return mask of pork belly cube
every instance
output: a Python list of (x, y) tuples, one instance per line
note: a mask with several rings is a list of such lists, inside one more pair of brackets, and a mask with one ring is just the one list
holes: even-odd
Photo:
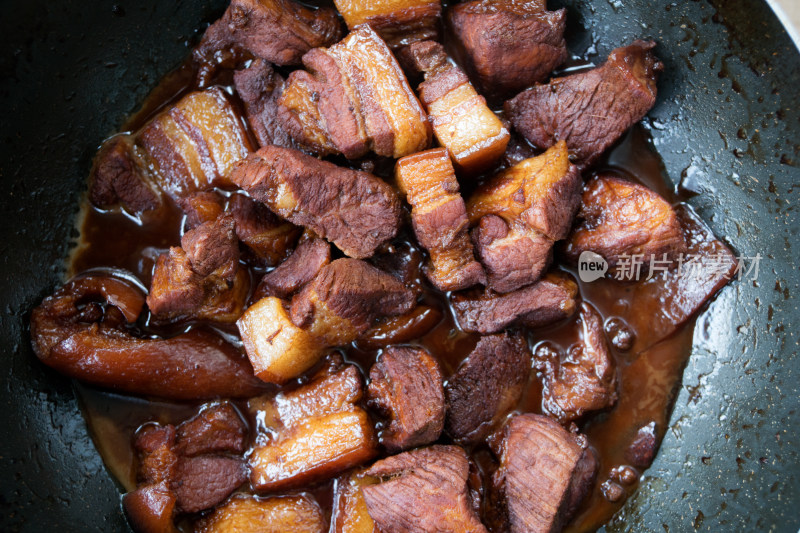
[(283, 129), (277, 119), (278, 107), (277, 103), (285, 84), (284, 78), (274, 70), (268, 62), (262, 59), (256, 59), (246, 69), (234, 71), (234, 85), (238, 94), (244, 105), (246, 117), (252, 131), (260, 146), (273, 144), (288, 147), (295, 147), (290, 137)]
[(233, 497), (198, 522), (195, 529), (199, 533), (284, 533), (290, 531), (296, 533), (325, 533), (325, 521), (323, 513), (317, 502), (310, 495), (298, 495), (263, 498), (243, 495)]
[(448, 149), (454, 165), (459, 172), (469, 175), (475, 175), (491, 167), (504, 153), (510, 137), (509, 132), (500, 120), (487, 106), (484, 98), (477, 93), (462, 70), (448, 59), (443, 46), (433, 41), (425, 41), (412, 44), (404, 50), (404, 61), (415, 71), (424, 72), (425, 81), (417, 88), (420, 99), (432, 121), (434, 134), (441, 145)]
[(370, 150), (381, 156), (398, 158), (424, 149), (430, 144), (431, 132), (427, 117), (397, 62), (388, 47), (368, 25), (364, 24), (353, 31), (344, 40), (329, 48), (317, 48), (305, 55), (302, 60), (308, 71), (296, 71), (289, 76), (285, 90), (279, 101), (280, 110), (278, 116), (282, 125), (299, 144), (312, 150), (322, 148), (321, 154), (331, 153), (331, 148), (350, 159), (362, 157)]
[(567, 432), (556, 422), (547, 417), (533, 414), (523, 414), (512, 417), (504, 427), (500, 458), (500, 467), (495, 476), (495, 482), (500, 485), (505, 499), (511, 533), (552, 533), (561, 531), (594, 483), (597, 465), (594, 453), (587, 445), (584, 437)]
[(610, 274), (615, 274), (621, 256), (641, 255), (644, 262), (651, 259), (675, 261), (687, 248), (680, 222), (674, 210), (666, 200), (653, 191), (641, 185), (610, 175), (601, 174), (585, 185), (577, 217), (579, 222), (568, 239), (565, 254), (573, 263), (577, 263), (580, 254), (585, 251), (591, 251), (600, 255), (608, 261)]
[(251, 305), (236, 323), (248, 357), (258, 378), (269, 383), (282, 384), (306, 371), (318, 361), (323, 354), (326, 345), (307, 331), (297, 327), (291, 321), (282, 301), (275, 297), (266, 297)]
[(179, 533), (173, 522), (176, 502), (174, 494), (163, 484), (155, 484), (141, 487), (124, 495), (122, 499), (122, 507), (133, 530), (138, 533)]
[(487, 291), (471, 290), (451, 295), (451, 306), (460, 328), (465, 331), (486, 334), (495, 333), (513, 325), (526, 326), (532, 328), (545, 326), (571, 316), (576, 310), (577, 285), (571, 277), (558, 273), (548, 273), (539, 281), (529, 286), (502, 295)]
[(552, 146), (559, 141), (566, 141), (574, 163), (582, 168), (589, 166), (631, 126), (642, 118), (655, 104), (657, 93), (656, 81), (663, 66), (652, 52), (656, 43), (637, 40), (629, 46), (614, 49), (604, 65), (588, 71), (550, 80), (548, 84), (531, 87), (505, 103), (505, 112), (516, 130), (535, 146), (542, 149)]
[(321, 370), (309, 383), (289, 392), (282, 392), (270, 398), (263, 398), (251, 401), (251, 408), (263, 423), (267, 432), (255, 447), (249, 459), (251, 484), (256, 491), (271, 492), (293, 488), (327, 478), (372, 459), (377, 452), (377, 444), (372, 424), (366, 412), (356, 404), (363, 396), (363, 386), (359, 371), (352, 365), (343, 366), (334, 358), (329, 365)]
[(217, 192), (213, 191), (202, 191), (179, 199), (178, 204), (185, 215), (184, 224), (184, 228), (187, 232), (197, 227), (206, 222), (212, 222), (222, 215), (225, 210), (225, 198)]
[(195, 416), (181, 423), (176, 430), (176, 453), (189, 457), (210, 453), (226, 453), (241, 454), (245, 451), (248, 429), (235, 407), (229, 402), (224, 402), (208, 406)]
[(229, 201), (229, 207), (235, 222), (236, 235), (246, 248), (245, 255), (248, 260), (266, 266), (276, 266), (287, 258), (296, 244), (301, 233), (301, 229), (293, 224), (279, 218), (265, 206), (242, 194), (234, 194)]
[(459, 193), (459, 187), (446, 149), (440, 148), (404, 157), (397, 162), (395, 172), (396, 182), (412, 207), (412, 223), (419, 243), (429, 251), (431, 261), (426, 270), (427, 277), (439, 290), (446, 291), (463, 289), (479, 283), (485, 283), (485, 275), (481, 266), (475, 259), (468, 233), (468, 221), (464, 202)]
[(476, 191), (467, 202), (467, 211), (471, 224), (477, 225), (472, 236), (479, 257), (487, 272), (489, 287), (504, 294), (536, 281), (550, 262), (553, 243), (567, 235), (580, 201), (580, 189), (582, 182), (578, 171), (569, 161), (566, 144), (561, 142), (539, 156), (525, 160), (493, 177)]
[(338, 10), (342, 15), (349, 29), (353, 30), (362, 24), (368, 24), (393, 48), (404, 46), (416, 41), (438, 38), (438, 24), (441, 11), (441, 0), (334, 0)]
[(486, 529), (481, 523), (475, 511), (468, 487), (469, 461), (464, 450), (457, 446), (436, 445), (406, 452), (378, 461), (366, 471), (366, 475), (379, 478), (382, 482), (361, 487), (369, 514), (382, 532), (389, 533), (411, 532), (420, 533), (435, 531), (455, 531), (469, 533), (486, 533)]
[(617, 400), (616, 383), (616, 367), (604, 334), (602, 318), (588, 303), (581, 303), (579, 314), (580, 342), (570, 348), (566, 358), (555, 361), (542, 361), (546, 369), (544, 378), (543, 399), (542, 405), (545, 412), (563, 423), (578, 419), (586, 413), (607, 408), (613, 405)]
[(192, 270), (202, 277), (216, 276), (226, 281), (232, 282), (238, 269), (239, 255), (238, 241), (234, 227), (235, 225), (234, 218), (230, 213), (226, 213), (211, 221), (205, 222), (193, 229), (186, 232), (181, 239), (181, 247), (185, 252), (191, 264)]
[(267, 296), (274, 296), (287, 300), (309, 282), (314, 279), (322, 268), (330, 263), (331, 255), (330, 245), (322, 239), (313, 238), (299, 244), (293, 253), (281, 264), (262, 278), (254, 292), (253, 300), (257, 300)]
[(179, 458), (176, 468), (175, 476), (171, 484), (171, 488), (175, 495), (177, 508), (181, 513), (194, 513), (213, 507), (224, 500), (248, 479), (245, 466), (240, 458), (236, 458), (208, 455), (203, 455), (195, 457), (183, 457)]
[(331, 521), (330, 533), (380, 533), (369, 513), (361, 490), (363, 486), (371, 485), (377, 483), (378, 479), (363, 474), (363, 470), (358, 470), (341, 477), (336, 480)]
[(446, 431), (457, 441), (464, 443), (478, 443), (500, 425), (505, 416), (515, 408), (521, 397), (530, 373), (531, 354), (524, 339), (518, 335), (501, 334), (482, 337), (474, 349), (449, 379), (445, 388), (445, 396), (447, 403)]
[(363, 261), (342, 257), (322, 268), (317, 276), (299, 293), (292, 298), (290, 317), (295, 326), (305, 328), (313, 337), (321, 340), (328, 346), (345, 345), (355, 340), (381, 317), (399, 315), (410, 311), (416, 303), (414, 293), (403, 286), (398, 280)]
[(204, 190), (217, 186), (225, 187), (232, 185), (228, 179), (234, 163), (245, 157), (253, 150), (240, 118), (221, 89), (215, 87), (206, 90), (193, 92), (184, 97), (175, 105), (149, 121), (137, 135), (137, 140), (155, 171), (155, 178), (160, 188), (175, 199), (200, 190)]
[(401, 224), (401, 204), (391, 186), (369, 173), (342, 168), (295, 150), (274, 146), (265, 146), (234, 168), (231, 179), (257, 200), (264, 203), (273, 212), (295, 224), (305, 227), (334, 244), (351, 257), (362, 258), (371, 256), (378, 246), (395, 236)]
[(423, 349), (408, 347), (390, 347), (379, 356), (369, 373), (370, 381), (367, 391), (367, 403), (389, 419), (389, 423), (379, 435), (381, 444), (391, 453), (430, 443), (438, 439), (444, 426), (445, 406), (441, 371), (436, 360)]
[(456, 41), (463, 50), (465, 61), (483, 91), (506, 97), (547, 78), (552, 70), (566, 61), (568, 57), (564, 36), (567, 10), (547, 11), (544, 0), (525, 1), (511, 0), (477, 0), (457, 4), (449, 12), (449, 23)]

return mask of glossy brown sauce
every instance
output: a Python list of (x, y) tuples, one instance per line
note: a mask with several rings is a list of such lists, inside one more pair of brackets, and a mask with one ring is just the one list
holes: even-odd
[[(694, 322), (690, 321), (675, 334), (638, 355), (612, 349), (617, 365), (619, 381), (619, 401), (609, 412), (592, 415), (579, 426), (599, 453), (600, 465), (597, 484), (566, 531), (592, 531), (607, 521), (623, 504), (626, 497), (636, 489), (636, 482), (624, 486), (625, 496), (613, 504), (602, 495), (601, 486), (613, 468), (627, 464), (623, 454), (639, 427), (655, 421), (659, 442), (668, 423), (672, 400), (690, 352)], [(118, 211), (101, 211), (87, 204), (83, 206), (80, 244), (74, 251), (69, 270), (70, 276), (90, 269), (114, 267), (128, 270), (148, 287), (155, 259), (170, 246), (179, 246), (183, 214), (173, 205), (166, 216), (158, 220), (140, 222)], [(134, 432), (147, 422), (178, 423), (194, 414), (198, 405), (145, 400), (102, 391), (78, 384), (76, 388), (94, 441), (112, 475), (128, 490), (135, 489), (135, 463), (131, 447)], [(604, 158), (596, 170), (613, 172), (642, 183), (674, 202), (678, 200), (665, 176), (663, 164), (651, 146), (643, 128), (636, 126)], [(446, 376), (451, 374), (477, 343), (478, 335), (461, 332), (454, 322), (445, 296), (418, 279), (425, 288), (422, 301), (439, 309), (443, 315), (441, 322), (415, 343), (423, 346), (439, 359)], [(185, 65), (167, 77), (125, 127), (129, 132), (137, 129), (156, 113), (191, 89), (192, 71)], [(607, 278), (587, 284), (579, 282), (581, 297), (593, 305), (607, 321), (618, 309), (631, 306), (631, 287)], [(564, 351), (579, 339), (574, 317), (561, 323), (527, 332), (532, 348), (545, 341)], [(541, 412), (541, 379), (532, 369), (529, 384), (517, 409), (521, 412)], [(379, 350), (360, 350), (356, 344), (342, 349), (346, 359), (358, 365), (366, 375)], [(332, 497), (332, 480), (309, 488), (329, 516)], [(187, 323), (160, 330), (151, 328), (145, 316), (138, 324), (144, 334), (173, 334), (192, 325)], [(486, 465), (489, 455), (484, 446), (471, 451), (479, 464)], [(375, 172), (388, 177), (383, 170), (391, 171), (391, 165), (378, 164)], [(634, 331), (639, 338), (647, 338), (648, 331)], [(252, 271), (256, 280), (264, 272)], [(473, 188), (465, 183), (464, 194)]]

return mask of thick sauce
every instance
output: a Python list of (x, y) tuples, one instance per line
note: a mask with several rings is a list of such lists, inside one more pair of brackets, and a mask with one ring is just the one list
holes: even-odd
[[(639, 428), (654, 421), (659, 442), (667, 426), (673, 398), (691, 348), (693, 325), (692, 321), (674, 335), (639, 354), (614, 351), (619, 376), (619, 401), (612, 410), (589, 417), (580, 427), (599, 453), (600, 467), (595, 487), (567, 531), (592, 531), (607, 521), (623, 504), (626, 497), (636, 489), (637, 480), (624, 485), (624, 495), (614, 503), (602, 496), (601, 485), (608, 479), (612, 469), (627, 464), (623, 454)], [(103, 212), (86, 204), (81, 217), (81, 243), (74, 251), (70, 266), (70, 275), (96, 268), (116, 267), (131, 271), (145, 286), (149, 286), (155, 259), (170, 246), (179, 246), (183, 215), (174, 206), (167, 218), (143, 223), (118, 212)], [(110, 471), (128, 491), (135, 489), (135, 463), (131, 448), (132, 438), (138, 427), (147, 422), (177, 423), (192, 415), (198, 406), (139, 399), (97, 390), (81, 385), (76, 386), (94, 441)], [(665, 176), (661, 161), (648, 142), (645, 130), (637, 126), (609, 153), (597, 168), (637, 180), (673, 201), (677, 201)], [(440, 360), (445, 375), (451, 374), (476, 344), (478, 336), (462, 332), (455, 326), (445, 296), (419, 280), (427, 288), (422, 299), (442, 310), (444, 318), (433, 330), (417, 341)], [(631, 303), (631, 288), (607, 278), (587, 284), (580, 283), (580, 296), (595, 307), (606, 321)], [(125, 129), (135, 130), (158, 111), (188, 91), (192, 77), (189, 67), (182, 67), (165, 79), (138, 114), (130, 120)], [(532, 349), (544, 341), (565, 350), (578, 339), (576, 320), (572, 318), (556, 325), (527, 332)], [(523, 412), (541, 412), (541, 381), (532, 368), (529, 384), (518, 409)], [(356, 344), (342, 349), (347, 359), (355, 363), (366, 373), (377, 355), (378, 350), (360, 350)], [(308, 488), (330, 515), (332, 482)], [(145, 316), (139, 325), (145, 333), (173, 334), (191, 324), (158, 330), (151, 329)], [(478, 463), (484, 466), (489, 456), (486, 448), (480, 447), (471, 451)], [(648, 331), (634, 331), (640, 340), (648, 338)], [(646, 316), (651, 310), (640, 307), (639, 312)], [(256, 279), (263, 272), (252, 271)]]

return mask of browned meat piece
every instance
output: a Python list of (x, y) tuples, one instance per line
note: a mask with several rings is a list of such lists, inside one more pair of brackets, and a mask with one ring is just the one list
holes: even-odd
[(375, 349), (393, 344), (407, 343), (423, 336), (434, 328), (443, 319), (443, 313), (437, 308), (421, 304), (408, 313), (394, 317), (383, 318), (374, 326), (361, 335), (357, 341), (358, 347), (365, 350)]
[(176, 439), (176, 452), (184, 456), (191, 457), (202, 454), (227, 452), (241, 455), (246, 449), (247, 427), (239, 414), (231, 403), (225, 402), (205, 408), (196, 416), (184, 422), (177, 428)]
[(322, 511), (316, 501), (308, 495), (299, 495), (275, 497), (261, 499), (245, 495), (237, 495), (198, 522), (194, 531), (201, 533), (325, 533), (325, 519)]
[(208, 28), (199, 44), (193, 52), (195, 63), (199, 65), (198, 77), (201, 86), (207, 85), (219, 67), (234, 67), (239, 60), (248, 55), (263, 59), (278, 65), (297, 65), (304, 54), (313, 48), (331, 45), (341, 38), (342, 30), (336, 11), (330, 8), (311, 9), (291, 0), (233, 0), (222, 17)]
[(134, 149), (132, 136), (126, 134), (114, 136), (104, 143), (96, 155), (90, 177), (89, 196), (91, 203), (100, 208), (109, 208), (119, 204), (132, 214), (138, 215), (146, 211), (158, 209), (162, 204), (160, 193), (151, 182), (145, 166), (138, 158)]
[(181, 239), (181, 246), (185, 252), (191, 265), (191, 269), (201, 277), (216, 276), (225, 281), (233, 282), (238, 269), (239, 255), (238, 241), (234, 227), (234, 219), (231, 214), (226, 213), (215, 220), (203, 223), (194, 229), (187, 231)]
[(380, 533), (369, 513), (361, 490), (362, 486), (376, 484), (378, 479), (363, 475), (363, 470), (357, 470), (336, 480), (331, 521), (330, 533)]
[(416, 303), (413, 292), (407, 289), (393, 277), (360, 260), (344, 258), (334, 261), (321, 269), (317, 277), (292, 299), (290, 318), (297, 327), (306, 328), (315, 337), (321, 339), (329, 346), (343, 345), (353, 341), (370, 327), (379, 317), (399, 315), (410, 311)]
[(597, 466), (593, 451), (587, 447), (584, 437), (570, 434), (554, 421), (546, 417), (533, 414), (512, 416), (504, 428), (500, 457), (500, 467), (495, 476), (495, 483), (500, 486), (506, 503), (511, 533), (552, 533), (561, 531), (593, 484)]
[(367, 475), (385, 480), (377, 484), (362, 486), (362, 491), (369, 514), (383, 533), (424, 533), (454, 531), (469, 533), (486, 533), (486, 529), (481, 523), (474, 510), (468, 489), (469, 462), (466, 454), (460, 447), (436, 445), (399, 454), (379, 461), (366, 471)]
[(150, 292), (147, 297), (147, 304), (154, 316), (171, 317), (188, 315), (197, 310), (202, 306), (205, 294), (202, 284), (202, 277), (192, 270), (190, 261), (188, 256), (182, 248), (173, 247), (165, 254), (161, 254), (157, 259), (151, 283)]
[(178, 459), (178, 455), (175, 449), (176, 431), (175, 427), (171, 425), (153, 425), (144, 425), (137, 433), (134, 443), (134, 449), (137, 453), (139, 464), (136, 478), (143, 484), (159, 484), (163, 482), (167, 482), (174, 477), (176, 467)]
[(423, 349), (408, 347), (390, 347), (380, 355), (370, 371), (370, 382), (367, 392), (367, 401), (370, 406), (389, 418), (389, 423), (379, 435), (381, 444), (392, 454), (400, 451), (433, 442), (438, 439), (444, 426), (445, 408), (441, 371), (436, 360)]
[(625, 458), (633, 466), (643, 470), (649, 468), (655, 456), (659, 442), (656, 433), (656, 426), (655, 422), (651, 422), (639, 428), (630, 446), (625, 452)]
[(311, 239), (300, 244), (289, 258), (263, 277), (256, 289), (252, 299), (257, 300), (267, 296), (274, 296), (284, 299), (289, 298), (314, 278), (324, 266), (330, 263), (331, 254), (330, 245), (322, 239)]
[(198, 191), (207, 190), (216, 186), (230, 186), (229, 176), (234, 163), (247, 156), (252, 148), (241, 119), (231, 105), (222, 89), (215, 87), (202, 91), (193, 92), (182, 98), (179, 102), (150, 121), (136, 135), (137, 142), (154, 173), (153, 179), (161, 190), (177, 199)]
[(675, 212), (668, 202), (655, 192), (641, 185), (610, 175), (601, 174), (585, 185), (581, 205), (577, 217), (579, 221), (568, 240), (565, 249), (566, 256), (576, 264), (582, 251), (591, 251), (604, 257), (609, 265), (609, 271), (614, 275), (621, 256), (632, 256), (639, 253), (646, 262), (652, 258), (673, 261), (687, 250), (680, 223)]
[(475, 348), (449, 379), (445, 388), (445, 395), (447, 402), (446, 430), (455, 440), (465, 443), (476, 443), (482, 441), (505, 417), (518, 403), (529, 377), (531, 354), (524, 339), (518, 335), (511, 336), (504, 334), (482, 337)]
[[(45, 300), (33, 312), (31, 318), (31, 335), (34, 352), (41, 361), (64, 375), (99, 386), (135, 394), (182, 400), (194, 400), (221, 397), (248, 397), (263, 391), (263, 385), (253, 375), (252, 367), (239, 351), (216, 335), (198, 328), (169, 339), (135, 338), (125, 329), (125, 325), (135, 322), (144, 304), (144, 296), (138, 288), (123, 280), (105, 275), (94, 275), (74, 279)], [(105, 306), (80, 307), (86, 302), (104, 302)], [(97, 315), (86, 316), (87, 309), (100, 311)]]
[(179, 199), (178, 203), (185, 214), (185, 218), (184, 227), (187, 232), (206, 222), (212, 222), (222, 215), (225, 210), (225, 200), (223, 196), (216, 192), (212, 191), (202, 191)]
[(422, 252), (412, 241), (412, 240), (393, 241), (385, 243), (377, 249), (374, 255), (368, 259), (371, 264), (395, 277), (406, 287), (418, 294), (422, 292), (424, 277), (422, 272), (424, 259)]
[(123, 509), (133, 530), (137, 533), (177, 533), (173, 520), (173, 516), (175, 512), (176, 500), (174, 494), (163, 484), (143, 486), (125, 495), (122, 500)]
[(631, 45), (613, 50), (605, 64), (589, 71), (551, 80), (548, 85), (538, 85), (528, 89), (505, 103), (506, 116), (512, 120), (514, 128), (538, 148), (547, 148), (559, 141), (566, 141), (574, 163), (583, 168), (589, 165), (621, 136), (631, 126), (642, 118), (654, 106), (657, 91), (656, 82), (663, 65), (651, 52), (656, 43), (637, 40)]
[(486, 104), (485, 99), (476, 92), (467, 77), (455, 63), (449, 61), (442, 45), (431, 40), (410, 45), (404, 54), (405, 62), (410, 64), (412, 69), (424, 72), (425, 80), (418, 88), (418, 94), (432, 122), (434, 134), (441, 145), (446, 148), (459, 172), (471, 175), (479, 174), (492, 166), (504, 152), (510, 136), (508, 130)]
[(400, 203), (393, 189), (380, 179), (368, 173), (342, 168), (295, 150), (274, 146), (267, 146), (254, 153), (234, 169), (231, 178), (236, 184), (248, 191), (252, 197), (266, 204), (272, 211), (291, 222), (311, 229), (319, 236), (332, 242), (349, 256), (358, 258), (369, 257), (379, 245), (396, 235), (401, 223)]
[(566, 22), (566, 10), (547, 11), (544, 0), (521, 2), (517, 0), (477, 0), (457, 4), (449, 12), (449, 23), (455, 37), (465, 56), (465, 61), (484, 93), (492, 93), (502, 97), (512, 95), (523, 89), (546, 79), (552, 70), (566, 61), (568, 56), (563, 36)]
[(616, 383), (616, 369), (604, 335), (602, 318), (588, 303), (582, 303), (579, 312), (580, 343), (572, 347), (563, 361), (545, 361), (546, 370), (544, 380), (542, 405), (546, 413), (564, 423), (577, 419), (589, 412), (604, 409), (614, 404), (617, 400)]
[(239, 96), (244, 104), (247, 120), (260, 146), (274, 144), (279, 146), (294, 147), (293, 143), (288, 135), (281, 127), (277, 119), (278, 99), (282, 93), (285, 82), (282, 76), (274, 71), (269, 63), (261, 59), (255, 59), (248, 68), (236, 71), (234, 75), (234, 85)]
[(580, 188), (582, 184), (579, 172), (569, 161), (566, 146), (562, 141), (540, 156), (525, 160), (495, 176), (478, 189), (467, 202), (467, 211), (470, 223), (477, 226), (472, 235), (479, 258), (486, 269), (490, 288), (498, 292), (506, 293), (532, 283), (539, 278), (551, 260), (553, 242), (566, 237), (580, 201)]
[(246, 256), (266, 266), (276, 266), (286, 259), (297, 242), (301, 232), (301, 228), (279, 218), (265, 206), (242, 194), (236, 194), (231, 196), (229, 203), (229, 208), (234, 218), (237, 237), (246, 247)]
[(371, 0), (334, 0), (336, 7), (343, 17), (349, 29), (353, 30), (362, 24), (368, 24), (393, 48), (401, 47), (413, 42), (428, 39), (436, 39), (439, 33), (438, 28), (441, 11), (441, 0), (385, 0), (378, 2)]
[(416, 98), (396, 60), (387, 46), (369, 25), (362, 25), (333, 47), (314, 49), (303, 57), (303, 62), (309, 71), (295, 71), (288, 78), (286, 88), (279, 101), (280, 109), (278, 118), (283, 128), (301, 145), (321, 155), (340, 153), (350, 159), (362, 157), (370, 151), (382, 156), (399, 158), (424, 149), (430, 144), (431, 129), (421, 105)]
[(340, 359), (335, 358), (308, 383), (295, 390), (250, 401), (250, 408), (264, 424), (268, 434), (262, 435), (249, 458), (251, 485), (258, 491), (273, 492), (296, 487), (327, 478), (371, 459), (377, 452), (377, 444), (372, 425), (366, 412), (357, 405), (363, 394), (363, 387), (359, 371), (352, 365), (340, 366)]
[(494, 333), (512, 325), (521, 325), (533, 328), (553, 323), (572, 315), (576, 308), (577, 284), (568, 276), (557, 272), (546, 275), (537, 283), (510, 293), (498, 295), (488, 291), (473, 290), (451, 295), (451, 305), (461, 330), (485, 334)]
[(247, 479), (246, 469), (241, 459), (203, 455), (198, 457), (182, 458), (177, 462), (175, 477), (171, 484), (171, 490), (175, 493), (177, 507), (181, 512), (192, 513), (213, 507), (225, 499)]
[(475, 260), (468, 232), (468, 221), (464, 202), (459, 193), (459, 187), (446, 148), (439, 148), (401, 158), (396, 164), (395, 175), (398, 186), (412, 207), (412, 223), (419, 243), (429, 251), (430, 263), (426, 269), (426, 275), (435, 287), (443, 291), (460, 290), (485, 281), (485, 275), (482, 266)]

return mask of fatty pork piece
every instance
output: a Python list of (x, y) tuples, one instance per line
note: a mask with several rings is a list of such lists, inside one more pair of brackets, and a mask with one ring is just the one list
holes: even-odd
[(198, 533), (284, 533), (290, 531), (294, 533), (324, 533), (326, 529), (324, 515), (318, 503), (309, 495), (297, 495), (260, 498), (247, 495), (236, 495), (199, 521), (194, 530)]
[(565, 359), (554, 361), (543, 361), (545, 370), (542, 405), (545, 411), (563, 424), (577, 419), (589, 412), (605, 409), (613, 405), (617, 401), (616, 381), (616, 368), (604, 335), (602, 318), (589, 304), (581, 303), (579, 314), (580, 342), (570, 348)]
[(481, 523), (474, 509), (467, 482), (469, 474), (469, 460), (464, 450), (457, 446), (435, 445), (406, 452), (378, 461), (366, 471), (366, 475), (379, 478), (380, 483), (362, 486), (361, 490), (369, 513), (381, 532), (388, 533), (428, 533), (454, 531), (469, 533), (486, 533), (486, 529)]
[(445, 406), (441, 371), (436, 360), (423, 349), (411, 347), (390, 347), (379, 356), (369, 373), (370, 381), (367, 391), (367, 404), (389, 418), (389, 422), (379, 436), (381, 444), (391, 453), (397, 452), (436, 441), (444, 428)]
[(366, 412), (357, 405), (363, 394), (363, 383), (358, 369), (352, 365), (342, 365), (340, 356), (334, 356), (308, 383), (294, 390), (252, 400), (249, 407), (264, 427), (249, 458), (251, 484), (256, 491), (271, 492), (294, 488), (325, 479), (372, 459), (377, 453), (377, 443), (372, 424)]
[(397, 162), (395, 170), (396, 181), (400, 190), (407, 198), (412, 207), (411, 217), (415, 233), (420, 244), (427, 249), (430, 255), (430, 262), (425, 270), (428, 279), (440, 290), (446, 291), (463, 289), (479, 283), (485, 283), (486, 278), (482, 267), (475, 259), (468, 233), (468, 221), (465, 207), (447, 150), (443, 147), (404, 157)]
[(576, 167), (570, 164), (565, 143), (560, 142), (539, 156), (525, 160), (493, 177), (476, 191), (467, 202), (467, 214), (472, 225), (477, 225), (472, 234), (479, 258), (487, 272), (489, 287), (497, 292), (506, 293), (537, 281), (552, 259), (552, 249), (554, 242), (567, 236), (580, 200), (581, 177)]
[(223, 214), (225, 210), (225, 199), (222, 195), (215, 191), (201, 191), (179, 199), (178, 204), (184, 213), (185, 217), (184, 222), (184, 230), (187, 232), (197, 227), (206, 222), (213, 222)]
[(457, 4), (449, 12), (449, 23), (458, 44), (463, 49), (465, 61), (475, 79), (484, 92), (504, 96), (509, 96), (547, 78), (552, 70), (566, 61), (568, 56), (563, 35), (566, 22), (566, 10), (547, 11), (545, 0), (520, 1), (516, 0), (476, 0)]
[(524, 339), (518, 335), (499, 334), (481, 338), (475, 348), (447, 381), (445, 388), (445, 396), (447, 403), (446, 431), (458, 442), (467, 444), (480, 442), (494, 429), (499, 426), (505, 416), (514, 409), (520, 399), (530, 373), (531, 354)]
[(448, 150), (457, 170), (465, 174), (474, 175), (490, 168), (504, 153), (510, 137), (509, 132), (500, 120), (487, 106), (484, 98), (477, 93), (462, 70), (449, 60), (442, 45), (433, 41), (416, 42), (404, 49), (402, 58), (417, 70), (425, 73), (425, 81), (418, 87), (417, 91), (433, 125), (433, 131), (440, 144)]
[(451, 306), (460, 328), (468, 332), (476, 332), (482, 334), (496, 333), (512, 325), (524, 326), (532, 328), (544, 326), (571, 316), (576, 309), (577, 284), (569, 276), (559, 273), (548, 273), (539, 282), (506, 294), (496, 294), (489, 290), (481, 291), (475, 289), (453, 294), (451, 298)]
[(579, 222), (568, 239), (564, 254), (575, 264), (583, 251), (589, 251), (599, 254), (608, 262), (610, 274), (614, 275), (621, 256), (639, 255), (646, 264), (650, 259), (674, 261), (687, 250), (680, 223), (674, 210), (666, 200), (653, 191), (641, 185), (610, 175), (601, 174), (585, 185), (577, 218)]
[(533, 414), (514, 415), (505, 425), (500, 450), (500, 467), (493, 480), (494, 485), (499, 487), (506, 505), (510, 533), (554, 533), (562, 530), (593, 485), (597, 468), (597, 462), (593, 450), (587, 446), (585, 437), (567, 432), (556, 422), (547, 417)]
[(301, 234), (302, 230), (293, 224), (281, 219), (273, 213), (263, 204), (241, 194), (235, 194), (230, 197), (228, 208), (233, 216), (235, 223), (236, 236), (244, 246), (244, 255), (248, 262), (255, 263), (262, 266), (275, 266), (281, 264), (291, 253)]
[(362, 24), (368, 24), (394, 49), (404, 46), (416, 41), (438, 38), (439, 33), (438, 28), (441, 11), (441, 0), (334, 0), (336, 7), (343, 17), (349, 29), (353, 30)]
[(315, 277), (323, 267), (330, 263), (331, 255), (330, 245), (322, 239), (312, 239), (300, 243), (290, 257), (273, 270), (263, 277), (256, 288), (252, 299), (256, 301), (267, 296), (273, 296), (283, 299), (289, 299), (298, 291)]
[(249, 397), (264, 389), (263, 383), (253, 376), (253, 370), (247, 359), (234, 347), (215, 334), (197, 328), (169, 339), (136, 338), (127, 331), (141, 313), (145, 299), (140, 289), (127, 280), (105, 275), (92, 275), (77, 278), (69, 282), (41, 303), (31, 314), (31, 335), (34, 352), (43, 363), (65, 375), (97, 386), (133, 394), (180, 400), (199, 400), (220, 397)]
[(359, 469), (338, 478), (335, 483), (331, 521), (330, 533), (380, 533), (368, 511), (362, 491), (362, 486), (372, 485), (378, 482), (377, 478), (364, 475), (364, 469)]
[(255, 59), (247, 69), (234, 71), (234, 85), (238, 94), (244, 105), (247, 120), (260, 146), (273, 145), (295, 148), (294, 143), (277, 121), (278, 100), (286, 82), (281, 75), (274, 71), (270, 64), (262, 59)]
[(573, 161), (582, 168), (589, 166), (629, 128), (643, 117), (655, 104), (657, 92), (656, 81), (664, 65), (651, 53), (656, 43), (637, 40), (629, 46), (613, 50), (605, 64), (589, 71), (551, 80), (548, 84), (531, 87), (505, 103), (506, 116), (510, 118), (515, 129), (536, 147), (543, 149), (554, 145), (559, 141), (566, 141)]
[(378, 246), (396, 235), (401, 225), (401, 204), (391, 186), (369, 173), (343, 168), (315, 158), (296, 150), (274, 146), (265, 146), (236, 166), (231, 176), (232, 181), (247, 191), (251, 197), (265, 204), (273, 212), (296, 225), (304, 226), (341, 249), (346, 255), (357, 258), (370, 257)]
[(281, 66), (299, 65), (302, 55), (314, 48), (333, 44), (342, 37), (342, 29), (336, 11), (331, 8), (312, 9), (291, 0), (232, 0), (224, 15), (208, 28), (193, 53), (195, 64), (199, 66), (198, 79), (200, 86), (208, 85), (219, 67), (234, 68), (239, 61), (249, 56), (262, 59)]
[(308, 71), (299, 70), (291, 73), (279, 102), (278, 118), (282, 126), (298, 144), (320, 155), (340, 153), (349, 159), (356, 159), (372, 151), (381, 156), (398, 158), (423, 150), (430, 145), (431, 131), (426, 115), (395, 58), (385, 43), (368, 25), (364, 24), (353, 31), (344, 40), (329, 48), (316, 48), (302, 57)]

